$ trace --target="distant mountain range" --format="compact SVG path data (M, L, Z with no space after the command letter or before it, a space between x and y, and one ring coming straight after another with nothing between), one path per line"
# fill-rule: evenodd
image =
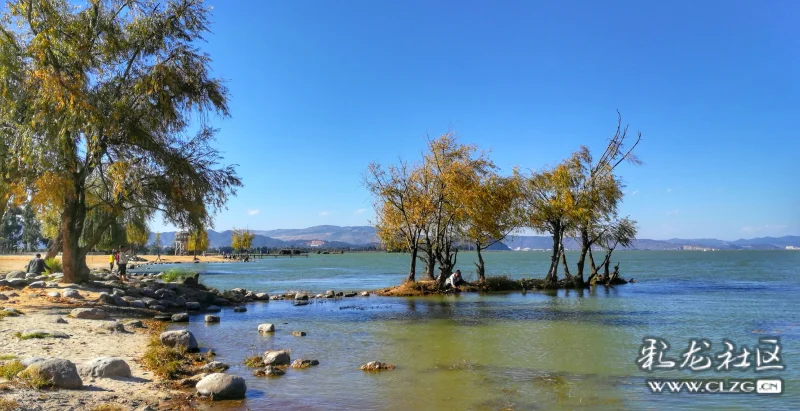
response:
M344 226L325 225L299 229L251 230L254 235L253 247L269 247L273 248L290 247L308 247L315 246L327 248L362 248L377 245L378 241L374 227L370 226ZM637 239L630 248L641 250L681 250L704 249L735 250L769 250L786 249L787 246L800 247L800 236L785 236L783 237L766 237L728 241L713 239L675 239L663 240ZM493 250L547 249L552 247L552 239L548 236L533 236L511 235L499 244L492 247ZM212 248L230 246L232 230L219 232L208 230L209 243ZM169 246L174 244L175 232L161 232L161 246ZM564 244L567 249L578 249L579 245L574 239L568 238ZM152 244L155 234L151 233L149 243Z

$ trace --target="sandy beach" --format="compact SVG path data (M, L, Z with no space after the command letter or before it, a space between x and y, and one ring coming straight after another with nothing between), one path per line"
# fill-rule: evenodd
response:
M32 252L27 254L9 255L0 255L0 272L5 272L17 270L24 270L27 264L36 253ZM87 258L87 264L90 269L100 269L109 267L109 255L89 255ZM161 261L167 263L189 263L193 262L194 257L190 255L186 256L162 255ZM220 256L207 256L209 257L198 256L199 261L204 262L223 262L229 260L225 260ZM157 260L158 256L154 255L137 255L149 262L153 262Z
M137 328L127 323L137 320L134 314L112 310L106 306L100 307L111 314L111 320L74 319L67 316L71 310L95 300L100 291L70 285L78 290L84 299L76 303L68 303L67 299L48 297L47 293L55 291L63 292L66 285L62 284L57 287L37 289L26 288L19 290L4 287L0 293L9 299L1 304L21 311L23 315L0 319L0 356L22 360L31 357L48 357L68 359L78 366L83 362L99 357L120 357L127 363L131 370L132 378L96 378L82 376L84 387L79 390L49 389L41 390L25 389L5 381L0 376L0 385L7 389L0 391L1 399L15 401L25 410L90 410L101 404L119 404L119 409L132 410L147 406L157 409L159 401L169 400L172 394L168 391L157 387L152 373L142 368L138 362L145 350L149 335L146 328ZM15 333L30 329L39 329L66 333L70 338L19 339ZM107 328L117 322L123 324L125 331L112 331ZM67 323L56 323L59 318Z

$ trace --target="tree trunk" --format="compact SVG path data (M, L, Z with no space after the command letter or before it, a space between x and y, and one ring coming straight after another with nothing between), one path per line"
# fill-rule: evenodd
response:
M547 275L545 279L544 288L556 288L557 284L558 256L560 251L561 241L561 237L560 228L556 227L553 232L553 252L551 256L551 265Z
M61 230L59 226L59 228L56 236L48 246L45 259L55 258L58 254L58 253L62 251L63 243L63 235Z
M563 246L563 244L560 249L560 258L562 265L564 269L565 277L569 279L570 278L572 277L570 273L568 268L568 264L565 255L565 250Z
M593 258L591 247L589 247L588 254L590 263L591 271L592 274L596 274L597 272L597 268L595 262Z
M411 261L410 265L409 274L407 278L407 281L411 282L415 282L415 277L418 248L419 247L413 247L411 251Z
M478 279L479 283L485 283L485 263L482 257L480 244L479 243L475 245L478 258L478 263L476 263L477 269Z
M63 281L66 283L79 283L87 279L89 273L89 269L86 263L86 250L80 246L80 239L84 226L86 210L85 203L80 198L68 202L62 215L61 222L61 231L63 244L62 259L62 263L64 274Z

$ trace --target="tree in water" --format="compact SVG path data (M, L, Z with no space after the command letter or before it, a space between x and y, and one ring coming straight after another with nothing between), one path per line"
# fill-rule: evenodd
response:
M227 91L220 80L209 76L210 58L194 45L208 31L209 11L199 0L166 0L162 2L98 0L79 8L66 0L11 0L0 17L3 40L0 45L0 121L8 128L6 139L10 156L19 159L16 169L35 177L33 200L44 204L48 198L57 209L58 235L63 248L64 282L81 282L87 276L86 254L96 245L106 228L128 211L137 210L150 217L157 209L169 221L180 227L209 224L213 214L241 184L232 166L219 166L220 155L212 145L215 131L208 122L210 114L228 115ZM92 235L85 235L86 221L95 210L106 217L95 221ZM197 129L195 136L187 136L187 131Z

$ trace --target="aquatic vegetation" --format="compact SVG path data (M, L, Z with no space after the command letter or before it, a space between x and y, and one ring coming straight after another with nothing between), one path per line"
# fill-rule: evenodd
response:
M181 281L196 275L196 272L183 268L172 268L167 270L161 278L162 281L167 282L172 282Z
M250 356L249 356L244 359L243 364L248 367L253 367L251 368L259 367L263 365L263 359L261 355L255 354Z

